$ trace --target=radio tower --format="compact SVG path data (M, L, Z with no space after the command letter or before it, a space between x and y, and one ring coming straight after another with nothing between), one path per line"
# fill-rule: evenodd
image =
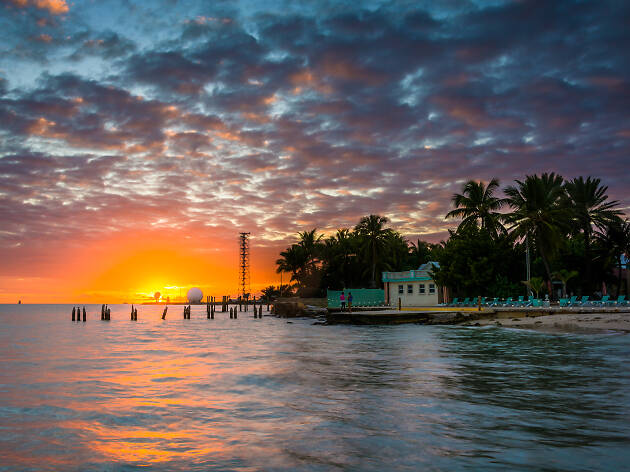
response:
M248 298L250 293L250 283L249 260L249 235L252 233L246 232L240 232L240 236L240 295L244 298Z

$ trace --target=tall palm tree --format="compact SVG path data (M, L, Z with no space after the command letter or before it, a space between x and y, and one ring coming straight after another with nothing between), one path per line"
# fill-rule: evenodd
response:
M343 288L350 287L352 273L351 266L352 260L355 255L354 240L353 233L347 228L337 230L336 234L328 238L324 241L322 255L322 260L325 270L329 275L333 285L339 285Z
M584 234L585 265L584 284L587 289L592 289L592 262L591 245L593 233L593 227L602 230L623 213L613 208L619 203L615 201L608 201L607 191L609 187L600 185L600 179L588 177L585 179L580 176L564 184L573 219L577 227Z
M562 200L564 196L563 178L553 172L549 174L543 173L540 177L536 175L527 175L524 181L515 180L517 186L509 186L504 190L508 198L508 204L514 210L508 217L508 221L512 223L512 236L516 239L530 238L534 243L540 254L545 268L550 286L552 278L549 263L550 256L558 249L565 225L565 219L566 211L562 205Z
M307 259L306 254L303 248L297 244L293 244L284 251L280 252L280 258L276 260L277 269L276 270L277 273L288 272L292 274L291 279L293 281L299 281L301 273L305 270L307 263Z
M463 218L458 228L465 228L471 226L480 227L489 232L492 237L496 239L498 235L506 232L503 222L506 217L498 211L506 204L506 199L498 198L493 195L499 187L499 180L493 177L487 186L482 182L470 180L464 184L461 194L453 194L452 201L455 209L447 213L446 218Z
M361 247L365 256L367 257L370 263L371 276L370 281L371 287L376 287L376 268L378 264L382 259L385 252L389 234L391 230L384 228L384 226L389 220L385 217L373 214L362 218L355 228L355 230L361 239Z

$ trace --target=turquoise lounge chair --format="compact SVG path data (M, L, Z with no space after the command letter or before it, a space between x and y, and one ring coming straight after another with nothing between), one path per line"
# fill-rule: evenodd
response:
M569 299L567 298L563 298L559 299L559 306L562 307L567 307L569 302Z
M626 305L628 302L625 300L626 296L624 295L619 295L616 301L609 301L609 304L612 306L619 306Z
M606 306L609 302L609 297L608 295L604 295L600 300L596 301L592 301L591 304L593 306L601 306L599 307Z
M458 302L459 299L456 296L449 305L448 303L448 306L457 306Z
M508 297L503 303L502 306L506 307L509 306L513 306L514 304L513 299L512 297Z
M582 296L581 300L575 304L579 305L577 306L585 306L590 303L587 301L589 300L589 296Z
M571 296L567 303L567 306L575 306L577 300L577 296Z

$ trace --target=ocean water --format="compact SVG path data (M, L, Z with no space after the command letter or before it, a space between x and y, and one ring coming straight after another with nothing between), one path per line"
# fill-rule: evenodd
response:
M251 311L232 321L226 313L217 313L215 320L207 320L204 307L193 307L191 320L183 320L182 307L171 306L166 320L160 320L162 306L139 306L137 323L129 321L129 305L112 305L111 322L100 321L100 306L89 305L87 323L70 321L71 305L0 305L0 471L133 471L137 470L194 471L615 471L630 470L630 336L615 334L549 334L501 328L432 327L416 325L392 326L318 326L308 319L253 318Z

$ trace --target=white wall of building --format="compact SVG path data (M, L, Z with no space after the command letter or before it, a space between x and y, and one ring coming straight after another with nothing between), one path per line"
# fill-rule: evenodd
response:
M390 303L391 306L398 306L398 299L401 298L401 305L404 307L435 306L439 304L438 296L438 288L434 281L431 280L427 281L391 282L387 282L388 286ZM402 293L400 293L400 287L402 287Z

